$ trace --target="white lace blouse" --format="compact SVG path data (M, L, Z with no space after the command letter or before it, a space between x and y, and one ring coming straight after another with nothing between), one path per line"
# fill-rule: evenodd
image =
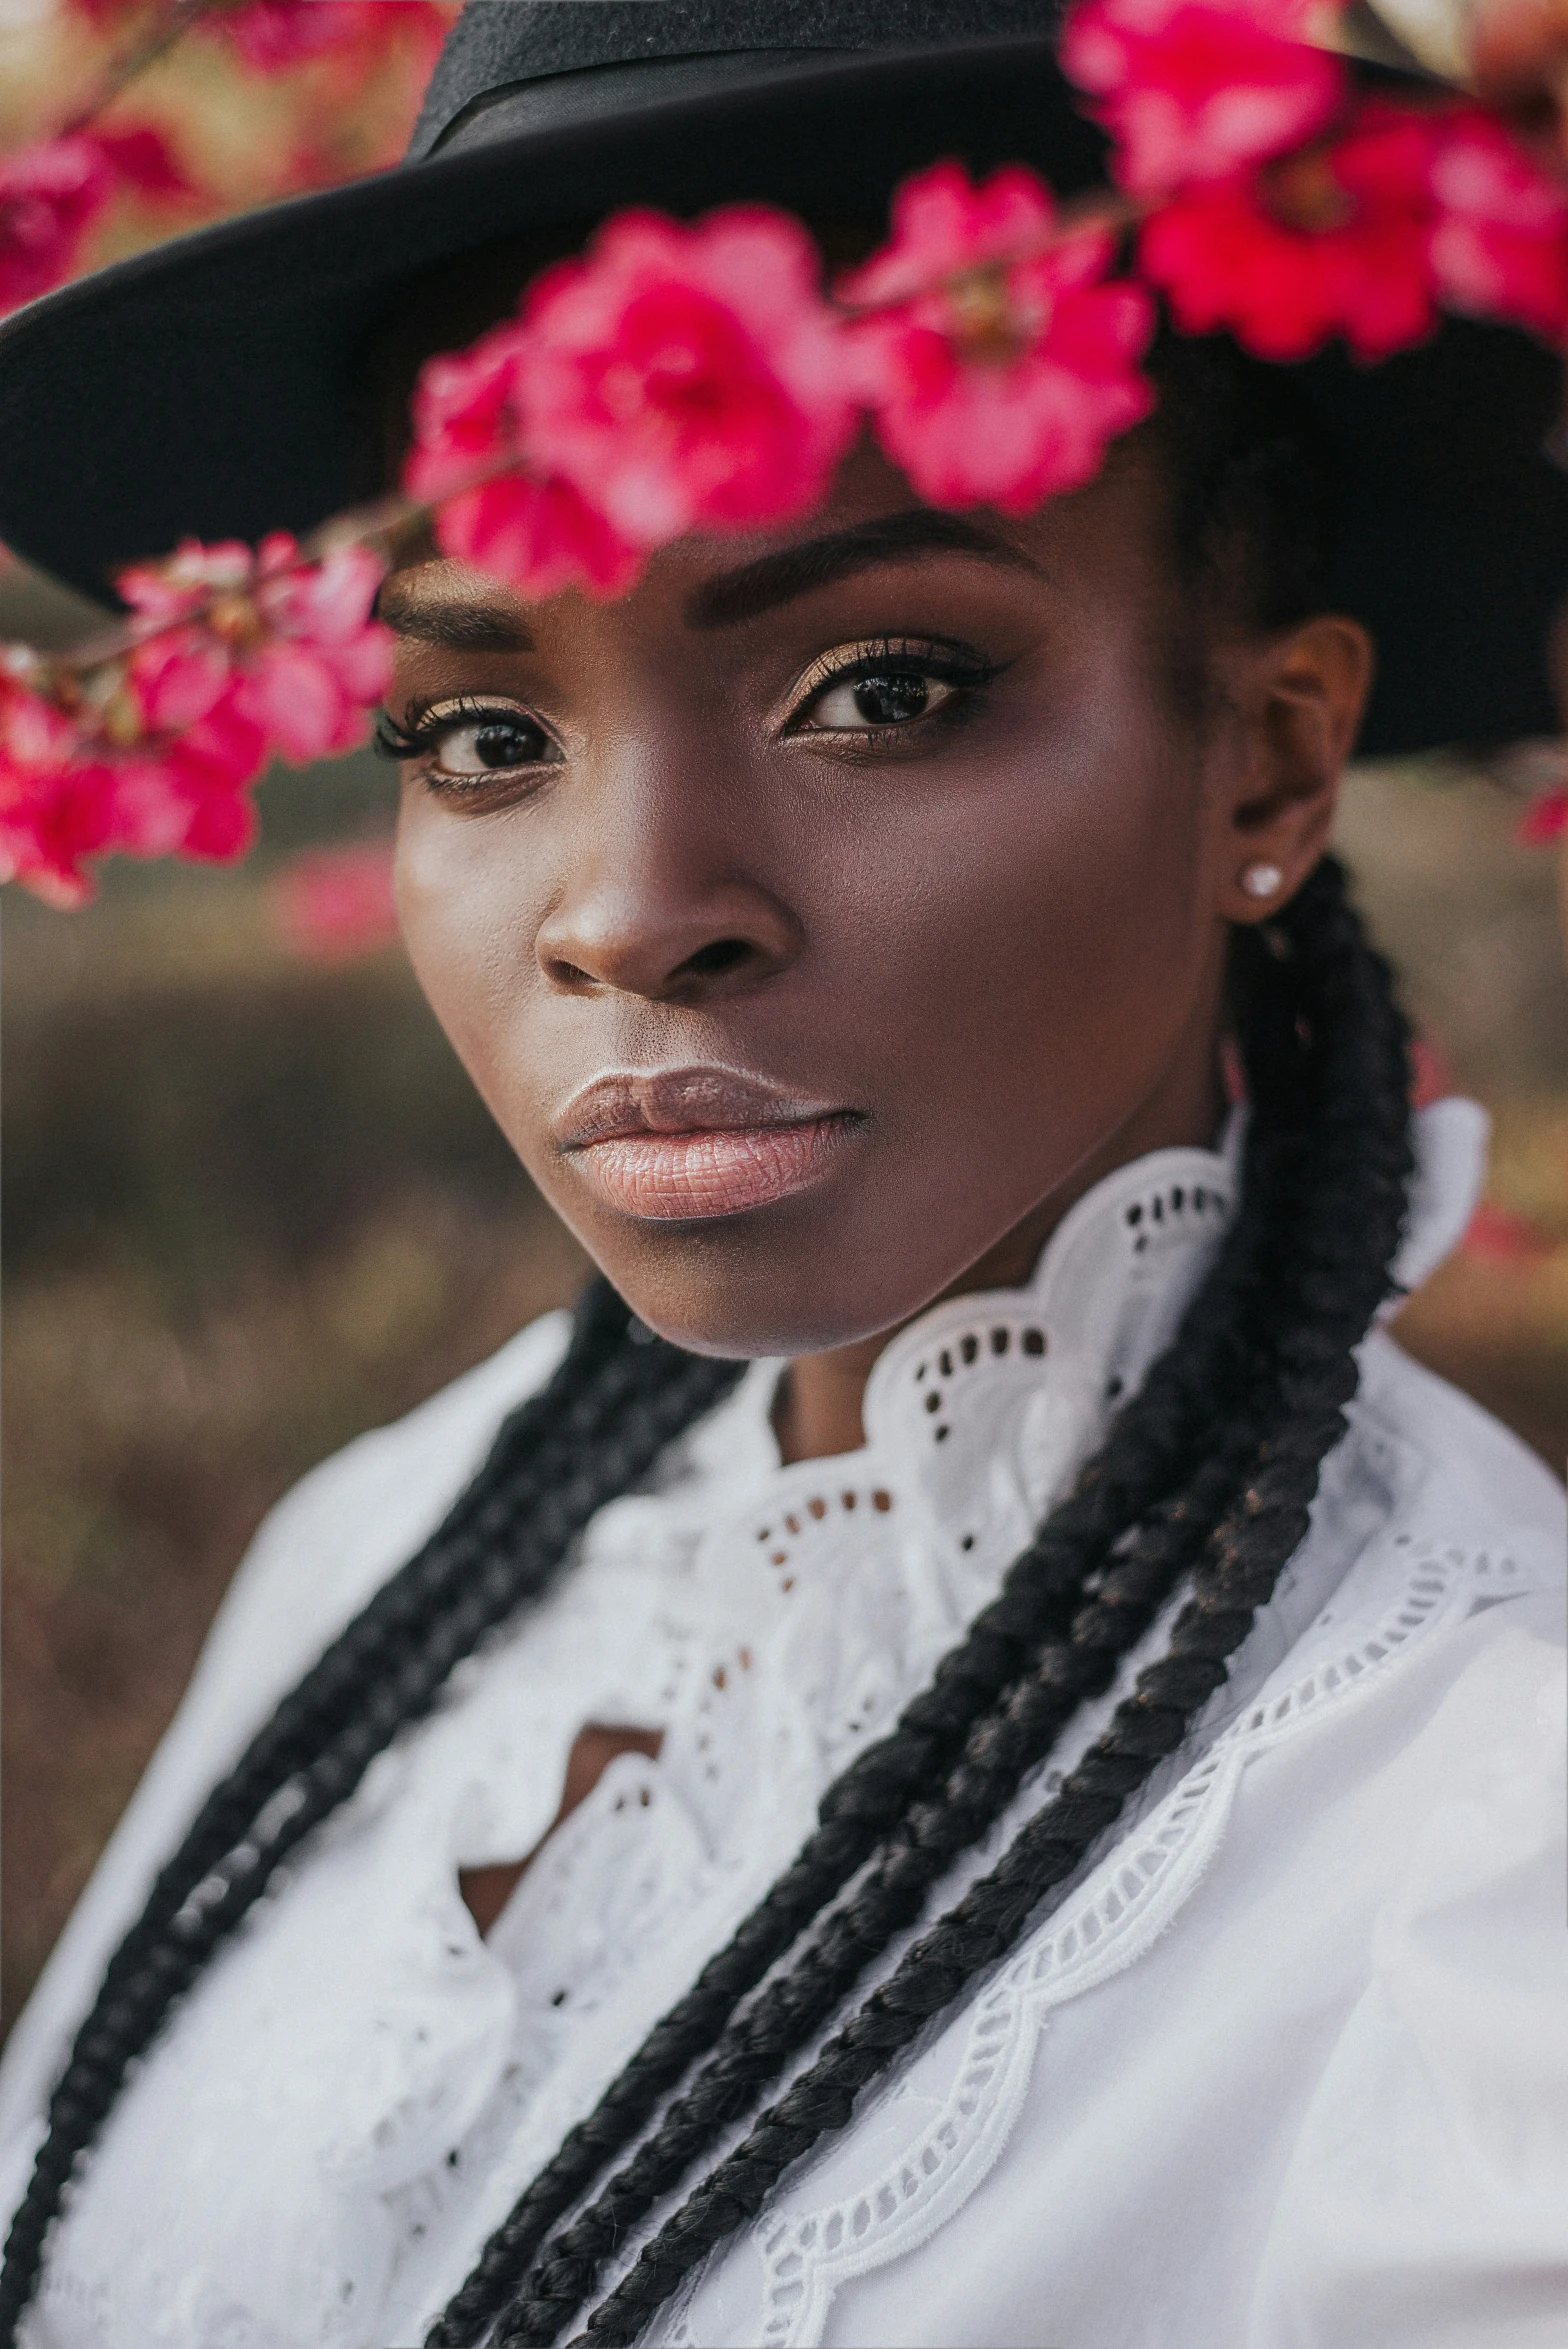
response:
M1310 1534L1202 1721L1052 1913L657 2322L664 2344L1027 2344L1085 2349L1559 2349L1568 2336L1568 1943L1563 1920L1562 1492L1509 1435L1374 1334L1350 1434L1329 1462ZM558 1592L459 1676L439 1714L384 1757L202 1979L116 2108L61 2226L23 2340L42 2349L402 2349L417 2342L526 2182L804 1839L824 1787L924 1682L1168 1337L1225 1224L1234 1170L1223 1156L1177 1150L1115 1173L1066 1218L1027 1288L934 1307L887 1348L871 1379L861 1453L782 1467L768 1422L778 1364L763 1364L666 1460L655 1489L602 1510ZM49 2086L106 1957L200 1798L301 1669L445 1511L508 1407L549 1376L566 1335L552 1315L396 1427L368 1435L303 1482L265 1525L226 1602L190 1691L14 2035L0 2078L4 2192L21 2194ZM574 1735L593 1720L662 1730L659 1759L624 1754L547 1846L483 1941L458 1895L457 1870L526 1854L554 1817ZM1452 1245L1472 1203L1480 1117L1452 1102L1424 1117L1422 1185L1402 1273L1413 1280ZM971 1873L1053 1781L1040 1772Z

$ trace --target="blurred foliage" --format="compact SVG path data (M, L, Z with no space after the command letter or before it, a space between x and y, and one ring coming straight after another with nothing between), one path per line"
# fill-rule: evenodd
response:
M282 860L315 841L384 833L391 821L391 773L368 756L264 785L262 848L238 870L115 866L97 905L67 917L14 898L4 933L6 1380L5 2005L15 2012L179 1696L212 1609L261 1513L306 1468L366 1426L399 1414L579 1285L583 1259L519 1171L446 1045L396 949L336 970L298 962L274 925L265 884ZM1552 860L1513 844L1514 809L1484 783L1428 768L1365 773L1349 793L1342 840L1425 1033L1498 1116L1491 1191L1500 1215L1528 1223L1529 1246L1459 1255L1407 1309L1399 1327L1412 1349L1478 1393L1559 1465L1568 1453L1568 991L1554 918Z
M386 0L357 36L259 65L232 34L233 5L177 6L157 0L0 0L0 154L49 137L95 105L122 62L166 27L184 25L180 35L131 78L94 119L105 131L149 127L163 134L191 184L190 194L173 204L124 189L94 230L77 263L78 271L121 259L175 233L285 196L389 166L404 150L444 21L456 15L456 6L437 11Z

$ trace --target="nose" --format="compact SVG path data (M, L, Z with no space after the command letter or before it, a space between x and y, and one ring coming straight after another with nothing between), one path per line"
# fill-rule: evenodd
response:
M604 779L587 801L552 903L535 939L539 967L552 988L571 994L615 992L657 1001L694 1002L743 991L785 968L801 949L801 926L785 898L757 868L760 861L745 833L743 791L711 793L689 773L682 779L633 774Z

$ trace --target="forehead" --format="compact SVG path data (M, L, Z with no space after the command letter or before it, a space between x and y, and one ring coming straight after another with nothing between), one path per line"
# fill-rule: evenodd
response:
M1146 427L1115 447L1102 474L1087 487L1016 518L983 507L955 513L920 503L899 472L866 442L847 459L829 497L808 515L770 532L689 537L655 554L632 589L603 610L641 628L653 618L708 637L741 627L840 586L895 578L956 584L966 573L1013 579L1019 590L1102 602L1163 603L1169 586L1166 483L1156 444ZM381 593L380 614L399 635L464 651L526 650L530 647L529 615L542 611L504 583L448 560L427 540L398 564Z

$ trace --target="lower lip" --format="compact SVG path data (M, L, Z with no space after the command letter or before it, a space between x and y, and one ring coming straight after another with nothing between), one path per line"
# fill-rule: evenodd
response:
M695 1219L727 1216L766 1205L801 1191L820 1178L845 1138L847 1121L836 1116L789 1125L618 1136L579 1147L570 1155L605 1201L620 1212L647 1219Z

